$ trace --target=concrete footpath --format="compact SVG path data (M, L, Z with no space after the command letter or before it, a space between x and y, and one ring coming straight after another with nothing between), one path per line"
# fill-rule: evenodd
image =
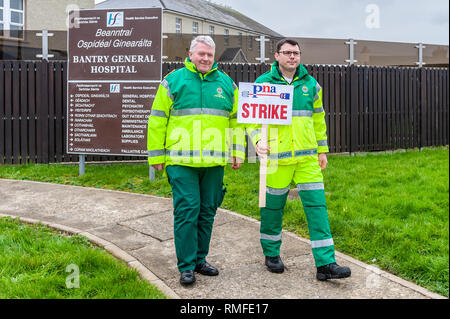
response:
M352 277L345 279L320 282L315 279L315 269L309 241L284 230L281 256L287 268L283 274L273 274L266 270L259 240L259 221L219 208L215 221L208 262L217 267L221 273L216 277L206 277L196 273L197 283L187 288L180 285L174 246L173 233L172 200L153 196L64 185L0 179L0 217L8 216L17 217L28 223L38 222L69 233L81 234L138 270L142 278L154 284L164 293L171 298L260 298L265 299L280 298L293 299L323 298L412 299L446 298L336 251L337 263L351 267Z

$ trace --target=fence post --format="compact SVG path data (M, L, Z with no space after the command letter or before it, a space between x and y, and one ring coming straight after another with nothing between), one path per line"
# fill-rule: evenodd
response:
M421 106L419 116L420 114L420 126L421 130L420 137L420 145L419 149L422 150L427 144L427 136L426 132L427 124L426 126L427 120L427 91L426 70L423 68L421 68L420 73L420 88L421 95L420 102Z
M48 76L48 58L54 57L54 55L48 53L48 37L55 35L52 33L48 33L49 30L43 29L41 33L36 33L36 35L42 37L42 54L36 54L36 58L42 58L41 71L39 82L40 89L37 108L38 118L38 137L38 141L38 163L49 163L49 147L53 147L53 145L49 145L48 137L49 129L49 108L48 101L49 103ZM39 146L42 143L40 147Z
M4 104L5 93L3 84L5 80L4 79L4 69L5 65L3 61L0 61L0 83L2 83L2 85L0 85L0 103ZM4 164L6 160L6 158L4 158L5 154L5 150L6 134L0 134L0 164ZM3 106L1 107L0 108L0 132L4 132L5 122L5 114Z
M349 149L351 154L357 151L358 139L359 126L358 113L358 76L357 67L353 65L349 66L350 72L350 112L349 116L350 120L350 135L349 139L350 145Z
M49 90L48 75L49 69L47 60L42 60L42 62L37 62L36 75L36 106L37 120L36 125L37 139L37 163L48 163L49 159L48 155L49 151L49 102Z

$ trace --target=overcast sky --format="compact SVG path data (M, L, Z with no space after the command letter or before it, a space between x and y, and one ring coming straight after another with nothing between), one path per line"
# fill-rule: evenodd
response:
M438 44L449 45L449 5L448 0L320 0L313 1L290 0L213 0L213 2L229 6L277 32L285 36L321 38L332 38L368 40Z

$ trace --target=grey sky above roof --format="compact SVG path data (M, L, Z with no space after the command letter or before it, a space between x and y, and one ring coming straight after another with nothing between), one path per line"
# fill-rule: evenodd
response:
M325 0L309 1L287 0L212 0L214 2L229 6L241 13L255 20L269 28L286 36L295 37L346 39L352 38L362 40L420 43L449 45L449 0L432 0L428 1L418 0ZM367 25L367 20L377 15L373 8L378 9L378 24ZM117 2L125 4L134 1L120 0ZM170 3L168 0L162 0L162 2ZM139 2L155 2L142 0Z
M97 4L95 8L134 8L161 7L161 8L189 15L203 18L233 26L249 30L253 30L268 35L281 37L282 35L230 8L228 8L203 0L126 0L107 0Z
M230 6L236 10L256 20L270 28L288 37L328 38L337 39L352 39L392 42L399 42L437 44L449 45L449 0L443 0L339 0L323 0L309 1L287 0L212 0L215 2Z

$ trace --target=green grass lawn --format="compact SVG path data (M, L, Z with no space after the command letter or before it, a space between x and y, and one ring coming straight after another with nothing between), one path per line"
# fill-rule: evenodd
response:
M331 228L337 250L364 262L371 264L442 295L449 297L449 149L442 148L390 153L364 154L354 156L330 155L328 167L324 172L326 194ZM156 182L148 181L148 166L144 164L91 165L87 163L85 176L78 177L78 166L54 165L0 166L0 178L22 179L111 189L170 197L171 193L167 180L160 172L156 172ZM228 184L228 191L222 207L259 220L258 199L258 164L246 164L237 172L227 167L224 182ZM287 202L283 227L309 239L306 220L300 200Z
M99 298L103 299L118 298L136 298L165 299L166 297L153 286L139 279L137 271L131 269L123 262L116 259L103 250L95 247L84 236L65 236L43 225L27 225L10 218L0 218L0 299L10 299L14 298L27 299L39 299L48 298L52 299L67 298L83 299L88 298Z

